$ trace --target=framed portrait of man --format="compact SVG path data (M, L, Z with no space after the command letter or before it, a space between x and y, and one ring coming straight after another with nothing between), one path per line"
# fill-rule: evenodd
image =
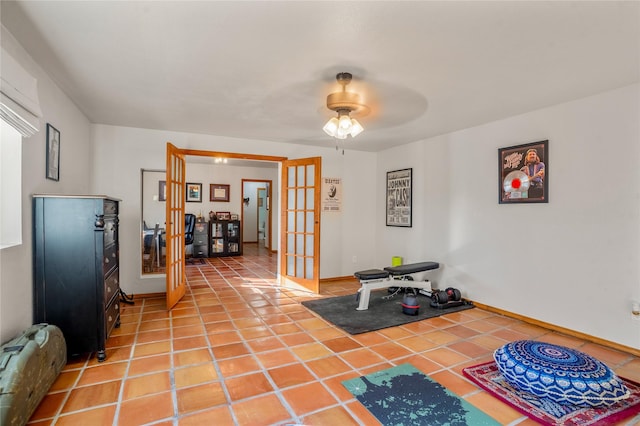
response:
M548 184L549 180L548 171L549 161L548 140L509 147L499 149L499 204L524 203L548 203L549 197Z

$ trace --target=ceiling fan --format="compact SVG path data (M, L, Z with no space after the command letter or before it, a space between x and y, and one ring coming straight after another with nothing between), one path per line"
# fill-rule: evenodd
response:
M350 113L358 113L361 115L365 115L369 112L369 108L360 102L360 95L354 92L347 92L346 87L352 80L352 74L347 72L341 72L336 75L337 82L342 86L342 91L331 93L327 96L326 104L327 108L337 113L337 117L333 117L324 125L323 129L328 135L338 139L346 139L349 135L353 138L362 132L364 128L355 118L351 118Z

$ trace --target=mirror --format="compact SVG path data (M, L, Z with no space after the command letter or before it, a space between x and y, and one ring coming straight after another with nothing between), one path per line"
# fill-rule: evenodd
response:
M140 225L141 235L142 262L141 267L142 274L165 274L163 240L166 209L166 194L164 185L166 177L166 170L153 170L141 169L141 206L142 210L141 215L142 221Z

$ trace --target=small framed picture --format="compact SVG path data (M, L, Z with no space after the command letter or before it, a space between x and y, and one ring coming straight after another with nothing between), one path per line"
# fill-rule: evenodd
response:
M210 201L215 202L229 202L230 185L226 184L210 184Z
M231 218L231 213L229 212L216 212L216 216L218 220L230 220Z
M55 181L59 181L60 165L60 132L55 128L51 124L47 123L47 128L46 167L46 178Z
M158 201L166 201L166 181L162 180L160 181L159 182L158 197Z
M202 202L202 183L186 183L186 202Z
M549 163L548 140L503 148L498 149L499 173L498 189L499 193L499 204L532 203L548 203L549 199Z

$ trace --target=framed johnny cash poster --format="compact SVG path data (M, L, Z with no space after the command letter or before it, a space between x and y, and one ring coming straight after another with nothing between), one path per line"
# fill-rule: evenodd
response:
M412 227L412 168L405 169L387 172L386 197L386 225L400 227Z
M548 146L548 140L509 147L499 149L499 204L528 203L548 203L549 196L548 185L548 163L549 159Z

